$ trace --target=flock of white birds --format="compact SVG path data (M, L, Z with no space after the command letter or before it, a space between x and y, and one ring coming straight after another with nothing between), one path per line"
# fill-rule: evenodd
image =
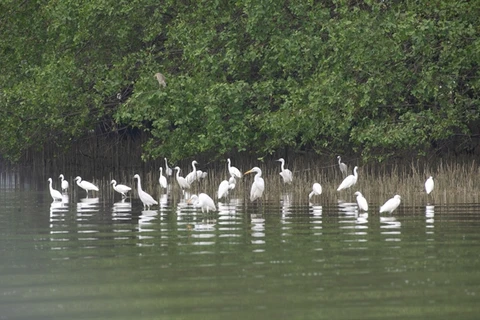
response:
M190 188L193 182L205 178L207 173L196 169L197 161L192 161L192 171L184 177L180 176L181 169L178 166L173 169L169 167L167 159L165 157L165 174L172 177L174 169L176 171L175 178L182 192ZM229 180L223 180L218 187L217 198L221 199L227 196L229 191L235 188L236 184L236 179L242 178L242 172L237 168L231 165L231 161L228 157L227 162L230 176ZM265 183L262 177L262 170L258 167L254 167L243 174L255 173L254 180L251 186L250 193L250 199L252 202L261 198L265 189ZM192 204L197 207L201 208L202 212L216 211L215 201L205 193L200 193L191 196L187 203ZM337 156L339 168L345 177L337 189L338 192L352 187L356 184L358 179L357 166L354 167L352 175L347 175L348 166L341 161L341 157ZM159 203L149 194L142 189L140 176L136 173L133 178L137 180L137 188L138 196L143 204L144 208L149 210L151 206ZM392 213L401 204L401 195L397 195L386 201L380 208L380 213ZM293 180L293 172L285 167L285 160L280 157L281 169L280 174L285 184L290 184ZM74 180L78 186L86 191L87 195L89 191L99 191L99 188L92 183L84 180L78 175ZM116 180L112 180L110 184L112 185L114 190L122 195L122 198L126 198L129 191L131 191L131 187L121 184L117 184ZM368 202L359 190L355 194L359 211L368 211ZM52 179L48 178L50 193L53 201L63 201L62 193L52 187ZM309 195L309 199L322 193L322 187L319 183L315 182ZM425 190L428 195L433 191L434 187L433 177L430 176L425 183ZM163 173L163 168L160 166L160 172L159 183L162 188L167 189L167 178ZM69 185L63 174L60 175L62 192L66 193Z

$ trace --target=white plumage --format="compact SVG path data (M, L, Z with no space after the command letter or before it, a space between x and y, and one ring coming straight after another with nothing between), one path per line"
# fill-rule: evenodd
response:
M433 191L434 187L434 181L432 176L431 176L426 180L425 185L425 190L427 194L429 194Z
M322 188L320 184L318 183L314 183L312 187L312 190L309 195L309 199L311 199L312 196L316 195L320 195L322 192Z
M174 168L177 172L176 173L176 179L178 184L182 190L183 191L190 188L190 185L184 177L180 176L180 170L181 170L178 166Z
M217 194L217 198L220 199L227 196L230 189L229 188L229 181L225 180L223 180L220 184L218 188Z
M261 197L262 197L265 187L264 179L260 176L262 176L262 172L260 168L256 167L255 167L250 170L244 173L246 174L253 173L251 172L256 172L256 174L254 178L254 182L252 183L250 195L250 199L252 202Z
M161 166L159 169L160 172L159 181L160 186L165 189L167 188L167 180L166 178L163 174L163 169Z
M60 201L62 200L62 196L61 192L60 192L52 187L52 178L49 178L48 180L49 184L49 188L51 197L52 197L53 201Z
M279 158L281 159L275 160L281 162L281 170L280 175L282 176L284 183L288 184L292 183L293 179L293 175L291 171L289 169L285 169L284 167L285 161L283 158Z
M63 192L66 192L69 186L69 182L68 181L64 179L64 175L62 174L61 173L59 177L61 180L61 188Z
M121 184L117 184L116 180L111 180L111 184L113 185L113 189L117 192L121 194L123 199L124 198L127 197L126 194L127 193L131 190L131 187Z
M135 174L133 179L137 179L137 189L138 195L143 204L145 211L145 209L150 210L150 206L155 205L159 204L158 203L151 195L144 191L143 190L141 186L141 179L139 175Z
M359 210L360 212L360 210L364 211L368 211L368 203L366 199L362 194L362 193L358 191L353 194L357 196L356 199Z
M198 179L199 175L201 175L201 170L199 173L196 169L196 164L198 164L198 162L194 160L191 164L192 166L192 171L185 176L185 178L189 185L191 185L194 181Z
M167 176L171 176L173 172L173 171L168 165L167 159L166 157L164 158L165 162L165 173Z
M212 198L206 194L205 193L201 193L197 196L198 195L192 195L190 199L186 203L192 204L197 207L201 207L203 214L206 209L207 214L210 211L216 211L216 207L214 202Z
M337 189L337 191L340 191L351 187L356 184L358 177L357 171L358 167L356 165L354 168L354 174L352 175L350 175L345 178Z
M86 191L88 198L88 191L99 191L98 187L92 183L87 181L81 180L83 179L79 176L78 176L73 180L76 181L76 182L78 186Z
M228 169L230 176L232 176L236 178L241 178L242 176L242 175L241 171L237 168L233 166L231 166L231 161L229 157L227 160L228 165Z
M384 205L380 207L380 213L386 212L391 213L400 205L401 199L400 195L395 195L395 196L387 201Z

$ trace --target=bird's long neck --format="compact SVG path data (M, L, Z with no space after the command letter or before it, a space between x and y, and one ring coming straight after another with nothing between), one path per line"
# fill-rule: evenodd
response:
M355 166L354 171L354 175L356 179L358 176L357 172L357 168Z
M192 162L192 166L194 173L196 170L195 162Z
M50 178L49 183L49 187L51 191L53 189L52 185L52 181Z
M77 179L76 182L78 186L81 186L81 182L82 180L81 179Z
M141 185L141 181L140 177L137 177L138 181L137 182L138 189L139 191L143 191Z
M281 170L284 171L285 170L284 165L285 162L283 161L281 161Z
M338 157L338 164L341 164L341 159L342 158Z

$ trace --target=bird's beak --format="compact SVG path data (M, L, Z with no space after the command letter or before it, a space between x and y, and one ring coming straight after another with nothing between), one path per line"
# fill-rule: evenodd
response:
M252 170L250 170L246 172L243 174L247 174L252 173Z
M187 204L191 204L192 203L192 199L189 199L187 202Z

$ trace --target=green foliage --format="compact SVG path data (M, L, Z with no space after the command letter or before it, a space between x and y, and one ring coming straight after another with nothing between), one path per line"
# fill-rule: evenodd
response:
M439 141L447 141L461 134L467 142L478 119L480 41L477 19L480 7L478 2L440 0L427 3L380 1L287 2L268 0L206 1L90 0L81 2L69 1L5 1L0 4L0 126L0 153L11 160L19 159L24 151L48 143L63 146L93 131L99 134L127 127L139 129L150 138L144 146L144 158L168 157L175 161L202 153L219 156L235 151L265 155L284 148L325 153L358 152L365 158L385 159L389 156L428 150ZM157 71L166 75L167 87L161 87L153 77Z

